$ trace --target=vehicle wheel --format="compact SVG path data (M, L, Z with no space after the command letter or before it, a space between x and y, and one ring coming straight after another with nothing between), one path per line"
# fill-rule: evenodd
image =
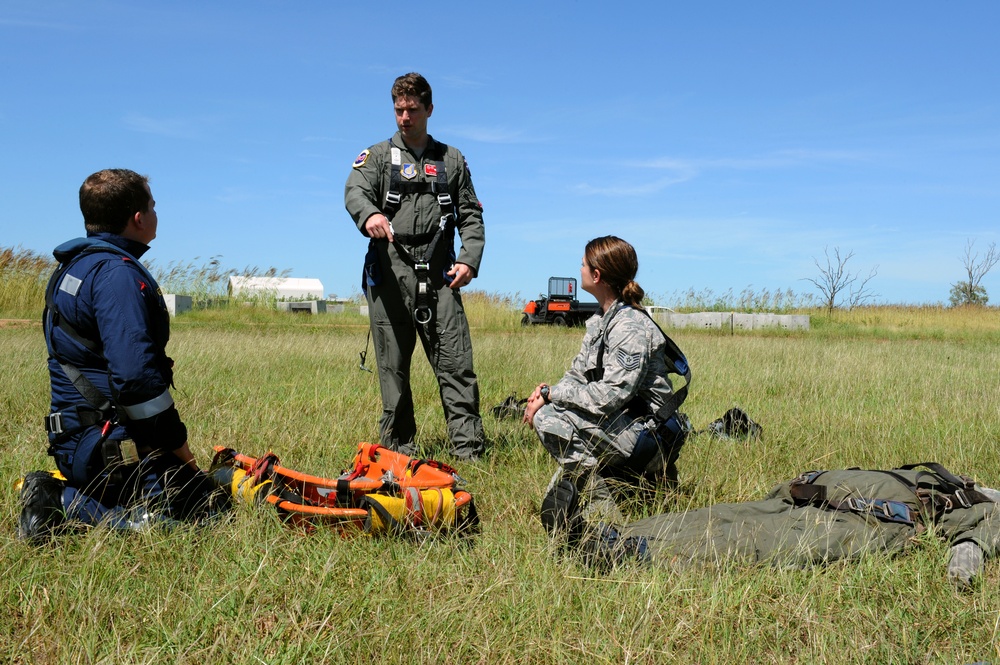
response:
M564 315L557 315L553 317L553 324L559 327L563 327L567 326L567 321Z
M525 327L529 326L530 324L530 319L528 314L524 314L521 320L521 325Z

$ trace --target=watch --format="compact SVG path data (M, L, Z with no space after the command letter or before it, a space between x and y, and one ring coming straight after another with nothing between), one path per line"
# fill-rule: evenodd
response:
M550 403L550 399L549 394L550 394L550 390L548 385L543 385L540 389L540 395L545 403Z

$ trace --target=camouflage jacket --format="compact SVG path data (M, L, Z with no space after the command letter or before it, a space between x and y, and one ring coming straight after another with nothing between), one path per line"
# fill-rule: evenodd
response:
M580 352L573 361L571 367L557 384L550 387L550 401L559 406L590 414L601 419L615 416L628 407L644 406L646 411L637 415L653 416L673 393L664 354L664 336L647 314L616 300L606 313L599 313L589 319ZM603 368L603 376L597 376L599 363ZM604 348L601 354L602 340Z

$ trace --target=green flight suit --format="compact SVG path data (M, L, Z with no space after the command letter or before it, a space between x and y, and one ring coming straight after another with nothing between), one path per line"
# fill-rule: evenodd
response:
M365 262L365 287L384 409L379 423L381 444L407 454L415 453L414 441L416 430L410 381L410 363L418 336L437 379L453 453L460 458L476 458L484 452L485 440L479 409L479 389L474 367L469 328L459 291L448 287L445 274L456 261L467 265L478 275L485 242L482 212L465 159L458 150L429 138L427 147L419 157L409 150L398 131L390 140L375 145L359 155L345 185L345 206L363 235L367 219L378 212L385 215L392 224L395 241L371 240ZM386 203L391 177L391 149L400 150L404 182L435 182L443 162L455 219L434 245L433 238L444 212L436 194L429 192L403 193L397 208ZM431 321L418 324L414 317L418 279L413 263L428 259L430 284L427 304ZM454 251L454 229L461 239L461 250L456 258ZM434 247L430 257L426 256L430 245Z
M824 472L807 484L798 479L775 486L762 501L722 504L684 512L656 516L636 521L618 530L621 542L628 542L629 556L634 555L638 541L642 541L642 557L657 566L684 565L693 561L716 562L727 560L768 563L780 566L800 567L856 558L868 552L903 550L918 531L933 522L938 535L953 545L971 540L980 546L987 557L995 556L1000 546L1000 506L983 496L969 506L950 499L950 507L943 507L951 490L934 474L913 470L874 471L842 470ZM890 520L881 507L855 510L845 503L848 498L895 502L897 510L902 503L911 511L912 523ZM803 501L799 493L803 485L825 488L825 500ZM918 485L926 497L937 494L937 501L923 502L907 483Z

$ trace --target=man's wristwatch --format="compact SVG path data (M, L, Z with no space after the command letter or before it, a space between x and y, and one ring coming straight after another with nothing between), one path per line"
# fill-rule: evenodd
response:
M550 403L550 396L549 398L550 391L549 386L543 384L540 389L540 395L546 404Z

